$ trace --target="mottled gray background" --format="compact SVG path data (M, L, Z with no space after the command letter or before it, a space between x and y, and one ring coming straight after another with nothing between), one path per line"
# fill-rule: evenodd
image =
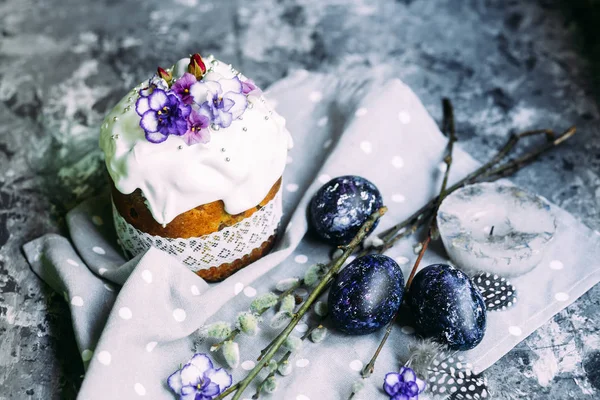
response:
M594 89L597 27L589 0L529 0L257 0L249 1L155 0L137 1L97 0L0 0L0 399L73 399L81 382L83 369L71 330L69 313L65 302L33 275L20 250L22 244L47 232L65 232L64 213L81 200L102 190L106 183L97 143L98 127L106 110L159 64L165 66L183 55L200 50L204 55L213 52L265 86L298 68L323 71L342 71L358 65L384 66L411 86L434 116L440 117L440 96L450 96L455 104L460 141L480 162L486 159L511 131L535 127L565 128L572 123L579 127L578 136L517 176L517 182L544 195L596 230L600 229L600 162L599 111ZM501 398L540 399L600 399L600 286L596 286L488 370L489 379Z

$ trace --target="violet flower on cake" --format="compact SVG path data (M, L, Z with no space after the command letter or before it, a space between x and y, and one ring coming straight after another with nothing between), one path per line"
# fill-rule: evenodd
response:
M206 354L198 353L191 358L189 362L169 376L167 380L168 385L173 392L177 395L180 400L212 400L229 387L232 385L232 376L222 368L215 369L211 360Z
M140 126L144 131L147 140L153 143L159 143L165 141L169 135L175 135L180 136L186 133L188 129L188 125L187 118L191 111L191 107L184 104L176 95L168 93L161 89L155 88L149 96L137 98L136 107L136 111L141 117Z
M229 127L233 121L241 116L247 108L248 102L246 97L242 92L242 83L237 77L230 79L220 79L217 81L205 80L196 82L191 86L190 91L195 102L201 106L208 105L212 115L212 123L223 128Z
M197 80L194 75L188 73L184 73L181 77L176 80L171 89L184 103L189 105L193 104L194 100L190 92L190 88Z
M426 385L424 381L418 378L415 372L410 368L406 367L402 367L398 373L392 372L385 375L383 387L385 391L390 397L391 400L418 400L418 395L424 391Z
M209 129L211 113L209 107L203 104L197 111L193 109L187 119L188 128L182 138L189 146L197 143L208 143L210 140L210 131Z
M242 85L242 93L246 95L251 95L249 94L260 96L262 93L261 89L257 87L253 80L249 79L247 79L241 81Z

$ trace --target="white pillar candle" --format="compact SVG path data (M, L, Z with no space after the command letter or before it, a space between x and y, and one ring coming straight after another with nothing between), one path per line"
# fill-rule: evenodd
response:
M452 193L443 202L439 210L437 221L440 234L448 255L457 267L469 273L483 271L505 276L516 276L529 272L541 261L545 248L554 236L556 229L556 221L546 200L521 188L503 183L480 183L467 186Z

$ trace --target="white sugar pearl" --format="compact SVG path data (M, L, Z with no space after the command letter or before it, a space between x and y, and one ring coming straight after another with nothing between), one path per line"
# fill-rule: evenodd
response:
M257 294L257 290L254 288L250 286L249 286L245 288L244 287L243 293L244 291L244 295L251 298L256 296Z
M298 185L294 183L291 183L286 185L286 190L293 193L294 192L296 192L299 188L299 186Z
M557 294L556 292L555 299L558 301L563 302L568 300L570 296L567 293L563 292L558 292Z
M367 154L370 154L372 151L372 143L368 141L363 141L360 143L360 147L363 152Z
M102 351L98 353L97 358L100 363L104 365L109 365L111 362L112 358L111 354L107 351Z
M295 256L294 261L299 264L304 264L308 261L308 257L307 256L303 254L300 254Z
M402 124L406 124L410 123L411 119L410 114L409 115L405 110L399 112L398 117L400 121Z
M557 260L552 260L549 264L550 269L555 270L560 270L564 268L564 264L561 261Z
M509 329L508 328L510 334L514 336L520 336L522 333L522 331L520 327L516 326L510 326Z
M356 117L360 117L365 116L368 112L368 110L366 108L362 107L358 109L357 109L355 113L355 114Z
M95 246L92 248L93 252L94 252L100 255L102 255L106 254L105 250L101 247L97 246Z
M145 269L147 270L143 270L141 274L143 280L147 283L151 283L153 278L153 277L152 273L149 270Z
M146 391L145 387L141 384L140 383L136 383L134 386L134 391L140 396L145 396L146 392Z
M358 372L362 370L363 366L363 362L357 359L350 362L349 366L353 371L357 371Z
M191 291L192 295L196 296L200 295L200 291L198 287L196 285L192 285L191 287Z
M82 297L78 296L74 296L71 300L71 304L78 307L82 307L84 303Z
M79 265L80 264L75 261L71 259L67 259L67 263L71 265L76 267L79 266Z
M185 310L181 309L182 308L178 308L173 311L173 318L178 322L183 322L186 318L186 314Z
M126 307L121 307L119 310L118 314L120 317L121 318L125 320L128 320L132 318L132 312L130 308Z
M242 369L246 370L250 370L254 368L255 367L255 363L254 362L250 360L247 360L241 363L241 365Z
M145 348L147 352L152 352L157 345L158 343L155 341L154 341L147 343L147 344Z
M318 177L318 181L324 184L325 183L329 182L331 179L332 178L328 175L326 174L322 174Z
M309 365L310 361L307 359L303 358L296 361L296 366L302 368L303 368Z

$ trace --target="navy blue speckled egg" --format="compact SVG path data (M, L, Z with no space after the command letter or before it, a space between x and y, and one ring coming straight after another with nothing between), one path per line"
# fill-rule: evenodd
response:
M404 292L404 279L401 269L393 259L384 255L367 255L356 259L342 270L334 280L332 284L328 299L331 319L334 327L347 334L357 335L367 334L378 330L388 324L401 304Z
M415 328L422 336L432 338L437 341L447 345L454 350L470 350L479 344L483 338L486 328L486 309L484 301L480 293L465 273L449 265L443 264L433 264L421 270L415 276L407 294L407 302L411 309L415 320Z
M309 209L310 221L313 229L320 238L333 245L341 245L348 244L358 232L361 226L373 212L377 211L383 204L382 196L376 186L368 180L358 176L342 176L333 179L321 187L312 199ZM376 227L376 222L371 231Z

